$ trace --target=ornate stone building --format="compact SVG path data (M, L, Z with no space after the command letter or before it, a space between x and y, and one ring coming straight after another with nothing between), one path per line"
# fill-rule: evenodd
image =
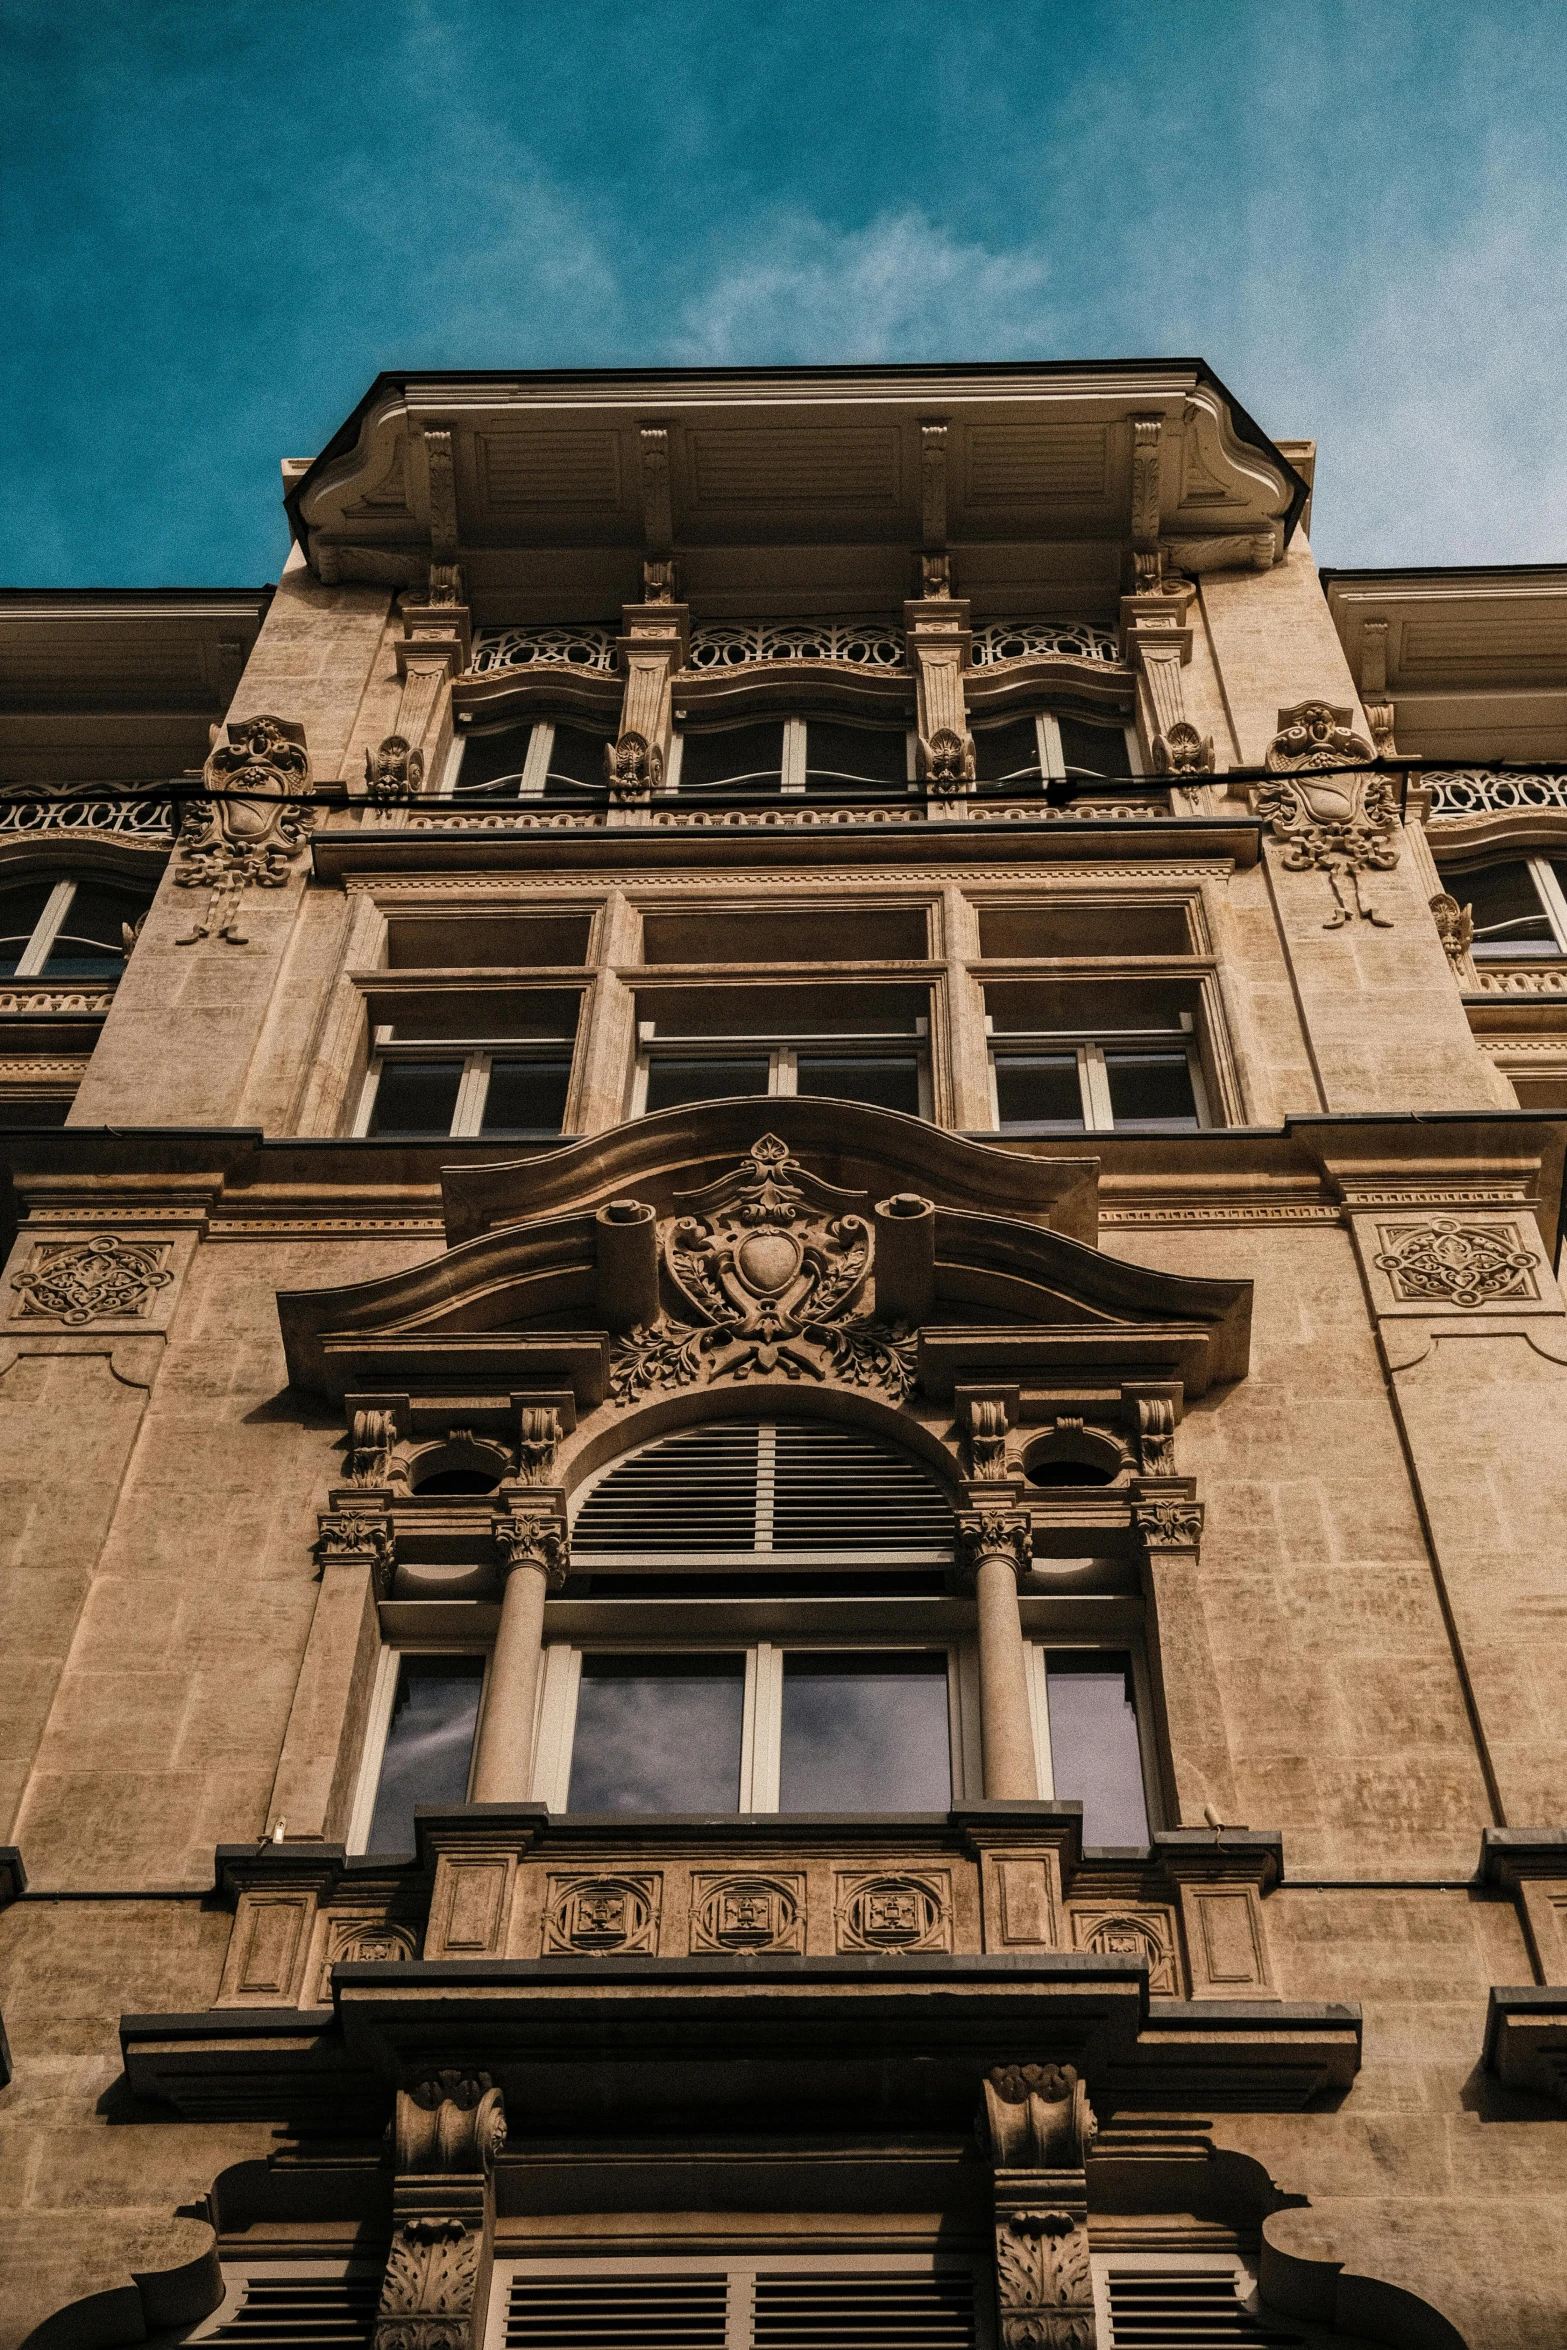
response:
M1198 362L1110 366L381 378L317 460L283 468L295 550L275 592L0 598L0 1141L11 1221L0 1313L4 1577L0 2343L481 2350L1211 2350L1234 2343L1556 2350L1567 2335L1566 1317L1555 1277L1567 1120L1567 573L1317 573L1306 540L1314 448L1270 441Z

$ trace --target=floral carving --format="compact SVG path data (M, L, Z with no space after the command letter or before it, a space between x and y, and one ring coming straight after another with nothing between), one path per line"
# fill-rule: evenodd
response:
M522 1567L533 1567L543 1574L550 1591L562 1589L569 1570L569 1539L566 1529L555 1517L539 1512L512 1517L498 1517L491 1522L494 1541L502 1556L504 1574Z
M1431 897L1429 904L1441 942L1450 961L1456 968L1462 965L1472 946L1474 927L1471 906L1461 904L1454 896L1444 892Z
M1175 1422L1174 1405L1168 1397L1139 1397L1137 1404L1139 1468L1145 1476L1170 1476L1175 1474L1174 1435Z
M384 2276L374 2339L375 2350L467 2350L482 2243L481 2234L457 2218L409 2218L394 2235Z
M1372 758L1371 746L1346 726L1350 713L1315 701L1280 712L1281 727L1267 751L1265 765L1276 780L1256 788L1255 811L1268 820L1274 837L1285 844L1284 863L1289 870L1324 872L1332 890L1335 910L1323 927L1338 929L1358 916L1377 927L1392 927L1361 894L1361 874L1392 869L1398 862L1397 811L1389 783L1382 776L1345 771Z
M951 1946L950 1913L946 1875L937 1873L927 1876L886 1875L840 1879L837 1946L841 1952L949 1950Z
M266 715L229 725L230 740L213 748L204 767L205 782L215 797L192 802L182 823L173 874L177 886L210 890L205 916L175 943L190 944L215 934L234 945L249 943L238 922L244 893L249 886L283 888L306 846L316 812L300 804L311 792L311 771L300 728Z
M36 1248L26 1270L13 1277L12 1287L20 1294L22 1314L52 1317L73 1328L105 1318L145 1318L154 1294L170 1285L174 1275L166 1266L167 1245L123 1240L110 1232L86 1240Z
M369 1561L377 1597L385 1598L390 1594L396 1563L394 1530L389 1516L363 1508L319 1514L316 1556L321 1568L332 1562Z
M988 1511L963 1515L958 1518L959 1562L965 1578L972 1579L987 1560L1002 1559L1017 1575L1030 1572L1032 1565L1032 1520L1027 1512Z
M1200 1543L1204 1520L1203 1504L1190 1502L1159 1502L1140 1504L1132 1512L1133 1529L1146 1548L1194 1548Z
M661 1313L654 1324L633 1329L616 1350L610 1392L623 1405L652 1387L693 1385L699 1380L773 1373L882 1388L900 1401L915 1383L913 1337L856 1310L872 1273L873 1228L865 1216L831 1211L862 1196L822 1185L790 1158L785 1144L770 1134L757 1140L748 1157L714 1184L686 1196L694 1211L660 1224L664 1274L692 1318Z
M1008 1420L1006 1404L998 1399L981 1399L973 1400L969 1406L969 1449L971 1473L976 1480L994 1480L1006 1478L1007 1470L1007 1436Z
M639 803L661 787L663 776L663 754L657 744L650 744L644 736L635 732L625 732L615 742L605 744L605 771L611 802L618 805Z
M1427 1302L1470 1310L1516 1298L1535 1299L1539 1294L1532 1272L1540 1260L1535 1252L1520 1245L1516 1227L1508 1223L1492 1224L1465 1223L1454 1217L1434 1217L1420 1224L1379 1226L1383 1248L1373 1262L1388 1275L1396 1297L1402 1302Z
M404 737L395 734L387 736L374 751L367 748L365 754L365 777L368 797L375 803L384 804L419 789L424 777L424 756L422 750L412 747Z
M558 1409L552 1406L524 1406L521 1411L518 1453L520 1481L527 1485L542 1485L548 1483L563 1432Z
M998 2294L1004 2350L1094 2350L1097 2341L1087 2231L1071 2212L1058 2210L1020 2210L1012 2212L996 2230Z
M950 728L937 728L928 739L921 736L919 743L919 766L928 796L940 798L956 797L970 792L976 780L976 754L972 736L958 733Z
M544 1953L655 1953L658 1942L661 1879L655 1874L551 1879L544 1935Z

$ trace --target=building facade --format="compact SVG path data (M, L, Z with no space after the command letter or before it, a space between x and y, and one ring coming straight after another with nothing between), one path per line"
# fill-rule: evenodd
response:
M1314 446L1270 441L1200 362L1100 366L381 378L317 460L283 467L294 550L275 591L0 598L0 1141L11 1221L0 1313L5 1658L0 1826L0 2345L375 2344L375 2350L1160 2350L1248 2342L1551 2350L1567 2336L1567 1585L1567 1318L1555 1277L1567 1131L1567 570L1317 573L1307 541Z

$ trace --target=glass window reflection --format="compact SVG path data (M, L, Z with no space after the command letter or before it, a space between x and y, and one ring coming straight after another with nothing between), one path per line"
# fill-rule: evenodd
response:
M1048 1652L1046 1662L1051 1761L1056 1800L1083 1802L1083 1844L1108 1847L1146 1847L1149 1837L1132 1664L1126 1651L1090 1650Z
M845 1653L794 1651L784 1659L779 1810L888 1813L949 1810L952 1799L946 1656L939 1652Z
M614 1814L736 1812L738 1805L745 1665L741 1654L588 1657L583 1660L568 1799L569 1811Z
M397 1690L385 1745L367 1850L410 1854L415 1848L413 1813L416 1804L462 1805L467 1798L485 1662L478 1656L405 1654L400 1659Z

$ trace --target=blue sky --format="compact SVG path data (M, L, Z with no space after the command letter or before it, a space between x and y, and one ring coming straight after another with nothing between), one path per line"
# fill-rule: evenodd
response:
M1561 8L1511 0L831 0L77 0L0 0L0 282L7 423L0 582L28 585L249 584L275 575L286 551L277 460L315 452L381 368L1200 355L1269 431L1320 440L1315 548L1329 563L1543 561L1567 558L1567 50Z

